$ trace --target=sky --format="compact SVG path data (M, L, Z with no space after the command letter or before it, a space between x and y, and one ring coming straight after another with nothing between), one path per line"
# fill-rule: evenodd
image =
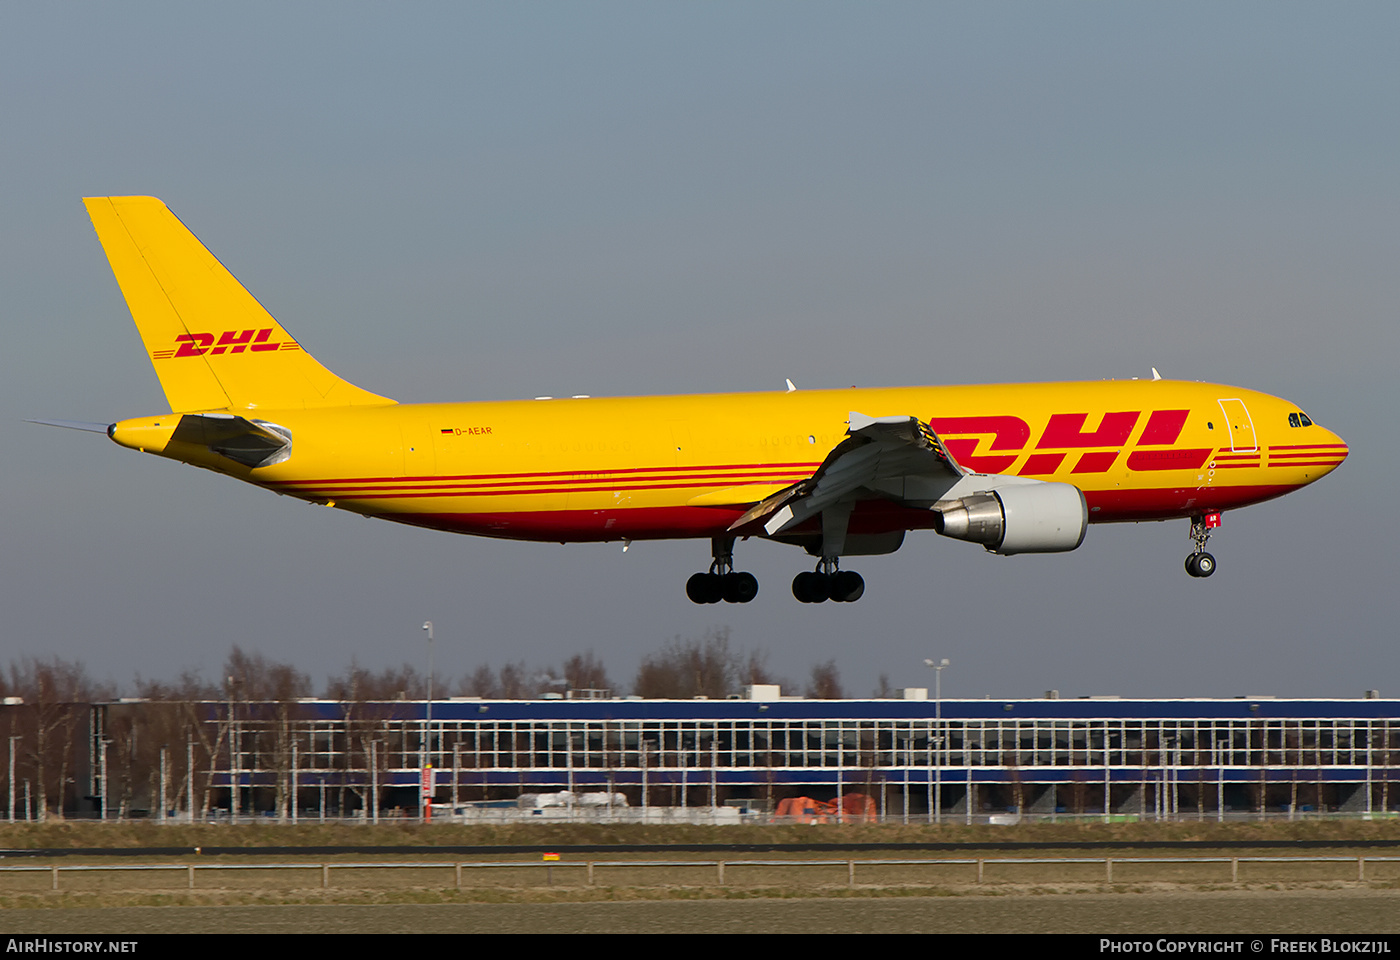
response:
M521 659L543 667L590 649L626 684L644 653L721 628L794 681L833 657L849 692L933 684L923 658L949 658L944 696L1320 696L1399 695L1396 468L1400 269L1400 7L1387 3L748 3L6 3L0 48L0 661L59 655L122 687L192 669L214 679L232 644L295 664L320 683L348 666L426 665L423 620L435 621L437 669L448 677ZM1186 577L1187 522L1096 526L1071 555L1002 558L928 532L911 534L898 554L859 561L868 589L859 604L796 604L788 581L811 562L797 549L749 540L735 556L762 584L752 605L692 606L684 579L710 562L705 541L593 545L509 543L424 531L312 507L88 435L22 423L28 416L108 422L168 410L80 200L86 195L160 196L309 351L350 382L404 402L783 389L785 377L806 388L1167 376L1240 385L1286 397L1351 444L1349 461L1316 486L1228 515L1210 545L1221 566L1210 581Z

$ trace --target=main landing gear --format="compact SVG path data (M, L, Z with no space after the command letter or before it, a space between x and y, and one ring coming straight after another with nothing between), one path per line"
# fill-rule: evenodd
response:
M816 570L800 573L793 580L792 591L795 598L804 603L822 603L829 599L835 602L856 602L863 594L865 585L862 577L854 571L839 571L837 557L823 557Z
M691 601L698 604L711 604L723 601L731 603L747 603L753 600L758 592L758 581L751 573L734 571L732 553L734 538L712 538L713 559L708 573L696 573L689 578L686 585L686 593Z
M1190 536L1195 545L1193 553L1186 558L1185 565L1186 572L1194 578L1208 578L1215 572L1217 564L1213 555L1205 551L1204 547L1210 536L1210 530L1220 526L1221 518L1219 512L1191 517Z

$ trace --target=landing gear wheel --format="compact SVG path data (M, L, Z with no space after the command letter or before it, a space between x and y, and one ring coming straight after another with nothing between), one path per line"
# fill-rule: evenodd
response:
M830 598L831 594L830 578L822 573L809 571L798 574L794 579L792 585L792 591L795 598L804 603L821 603Z
M758 592L758 580L750 573L742 572L728 574L722 577L722 587L723 599L730 603L747 603L753 600Z
M1187 573L1193 577L1204 578L1211 576L1216 570L1216 561L1212 554L1205 552L1189 555L1185 564Z
M840 571L832 576L830 593L832 601L841 602L856 602L863 594L865 586L862 576L853 571Z
M686 585L686 593L691 601L698 604L709 604L718 603L723 597L721 578L717 575L709 573L696 573L689 578Z
M712 553L713 559L708 572L694 574L687 580L686 593L691 601L698 604L711 604L723 601L734 603L747 603L752 601L758 593L758 581L751 573L733 571L733 538L715 537L712 541Z

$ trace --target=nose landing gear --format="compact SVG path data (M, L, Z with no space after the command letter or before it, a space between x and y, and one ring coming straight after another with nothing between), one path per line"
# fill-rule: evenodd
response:
M1210 530L1220 526L1222 521L1219 512L1193 516L1191 522L1190 536L1195 545L1193 553L1186 558L1185 567L1187 573L1194 578L1208 578L1215 572L1217 564L1213 555L1205 551L1204 547L1210 536Z
M756 597L759 588L757 579L751 573L734 571L732 553L734 538L712 538L713 559L708 573L696 573L689 578L686 585L687 596L693 602L699 604L710 604L722 601L732 603L748 603Z

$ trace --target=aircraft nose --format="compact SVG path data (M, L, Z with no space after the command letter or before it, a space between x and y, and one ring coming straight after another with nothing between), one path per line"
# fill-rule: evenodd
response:
M1349 455L1349 447L1345 441L1335 433L1324 428L1319 441L1308 451L1311 455L1305 458L1309 466L1322 469L1319 476L1329 472L1339 466Z

